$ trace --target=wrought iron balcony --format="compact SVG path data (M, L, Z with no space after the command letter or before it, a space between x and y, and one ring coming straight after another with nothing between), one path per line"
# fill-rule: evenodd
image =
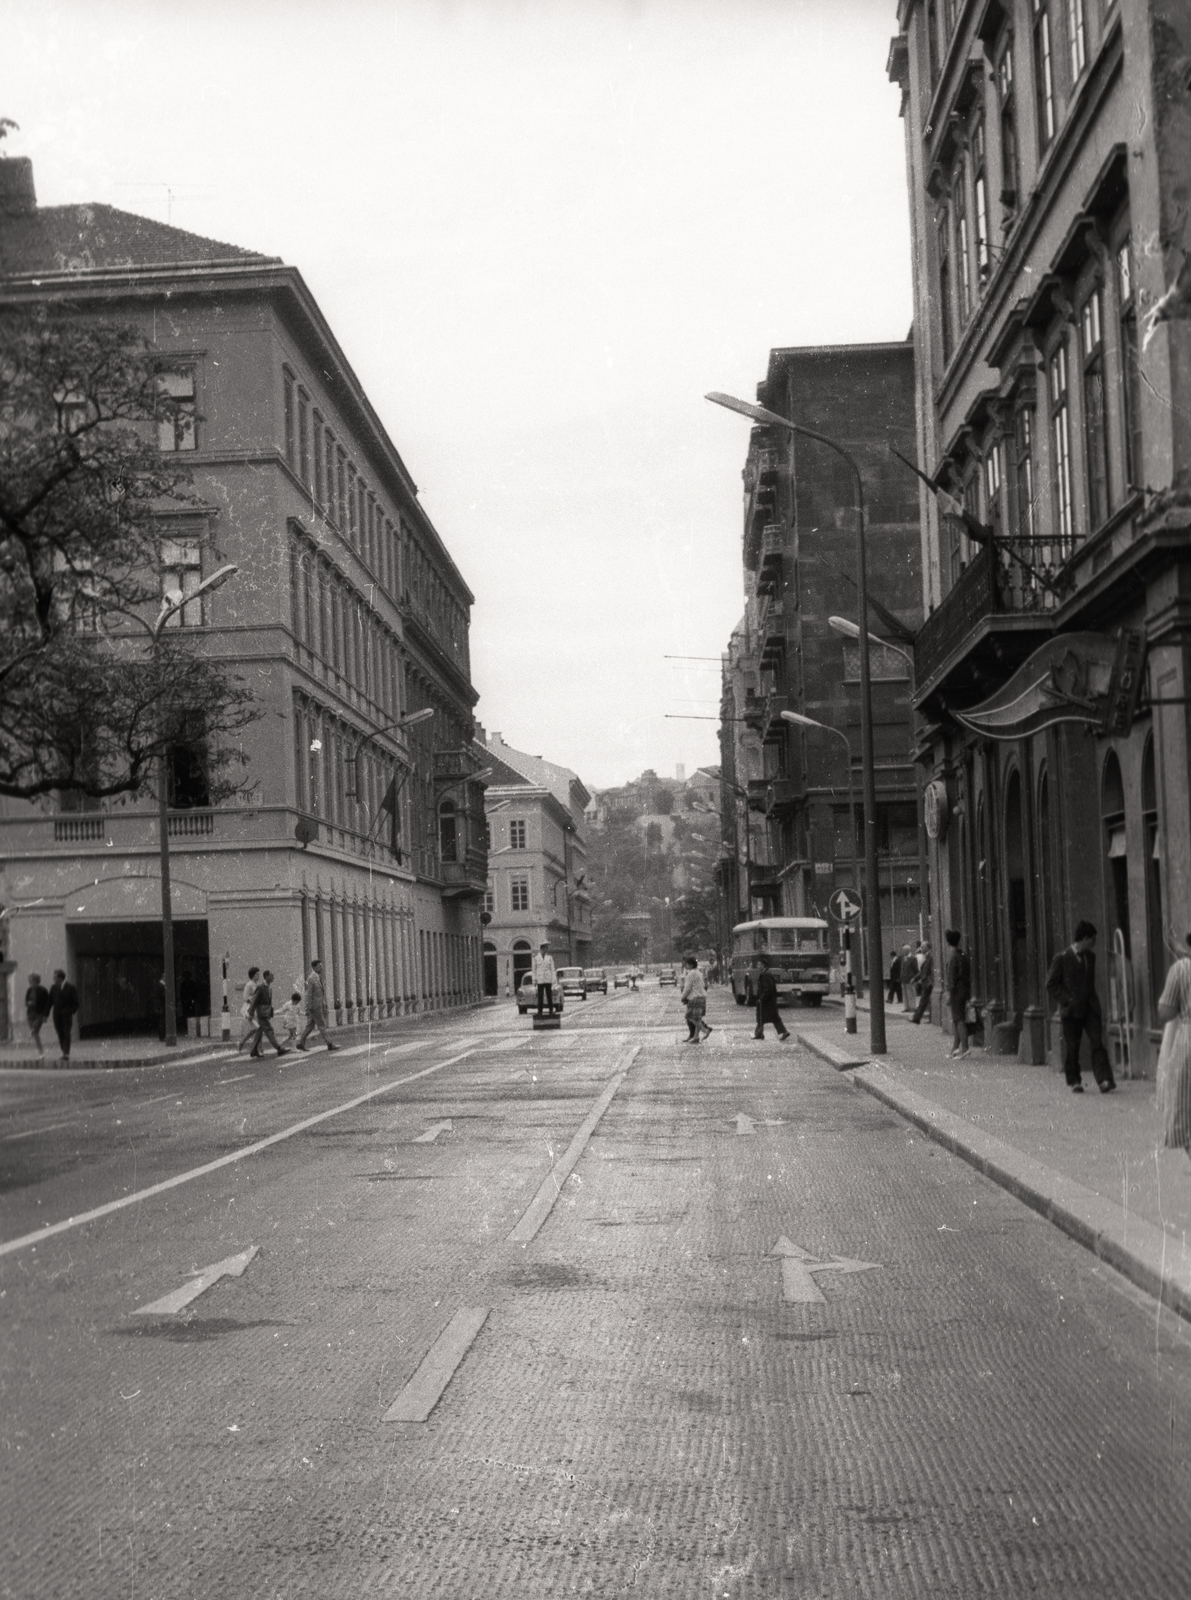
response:
M945 690L946 701L967 706L993 692L1053 630L1054 596L999 547L988 545L978 548L956 583L919 629L914 642L916 703L921 707ZM1021 548L1026 560L1050 577L1047 546L1030 544Z
M752 731L760 733L764 726L766 714L766 698L751 689L746 689L742 720Z
M449 898L477 898L483 895L487 886L487 852L483 849L467 847L462 861L442 862L439 871L445 895Z
M769 779L765 778L748 780L747 788L748 806L750 810L764 814L768 808Z
M786 641L786 611L784 601L771 597L763 603L758 621L758 627L760 647L759 661L762 668L773 667L778 663L785 649Z
M784 526L780 523L771 523L764 526L760 546L760 561L757 580L757 593L777 594L781 588L786 540Z

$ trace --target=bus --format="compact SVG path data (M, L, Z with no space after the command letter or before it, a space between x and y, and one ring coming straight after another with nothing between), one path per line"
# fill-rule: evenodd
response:
M730 979L732 991L737 1005L755 1005L757 980L762 967L769 967L775 977L779 999L796 999L817 1007L829 990L830 958L827 923L824 919L804 917L771 917L742 923L733 928Z

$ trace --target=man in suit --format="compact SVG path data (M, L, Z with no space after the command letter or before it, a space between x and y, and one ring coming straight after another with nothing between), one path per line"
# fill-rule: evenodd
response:
M274 1012L272 990L273 973L266 969L262 974L262 979L254 995L252 1014L256 1027L251 1048L248 1052L251 1057L259 1057L261 1053L260 1047L262 1040L267 1040L280 1056L290 1052L278 1043L272 1024Z
M322 961L314 958L311 963L311 970L306 984L305 999L307 1025L296 1045L299 1050L307 1050L306 1042L312 1031L316 1029L322 1034L327 1050L333 1052L339 1048L331 1039L328 1032L329 1020Z
M1075 928L1072 944L1055 956L1048 973L1047 992L1058 1005L1062 1035L1062 1063L1066 1081L1074 1093L1083 1093L1079 1055L1082 1035L1086 1032L1091 1050L1091 1069L1102 1094L1112 1092L1116 1086L1108 1054L1103 1044L1101 1007L1095 988L1095 968L1094 947L1098 931L1090 922L1082 921Z
M76 988L67 979L64 970L56 969L53 975L53 981L49 995L52 1021L59 1041L61 1052L61 1065L69 1064L74 1016L79 1008L79 998Z

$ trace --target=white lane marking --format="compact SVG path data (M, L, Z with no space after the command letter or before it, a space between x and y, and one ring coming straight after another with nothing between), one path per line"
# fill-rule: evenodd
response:
M426 1041L415 1041L393 1046L385 1050L385 1055L387 1056L408 1054L423 1047Z
M564 1155L554 1166L525 1212L508 1236L508 1242L526 1244L533 1239L549 1215L565 1181L577 1163L592 1133L607 1109L640 1050L641 1046L633 1046L618 1065L616 1072L594 1104L590 1113L573 1138Z
M416 1137L412 1142L426 1144L436 1142L440 1133L452 1131L452 1121L448 1119L434 1124L422 1134Z
M327 1111L315 1115L241 1149L137 1192L54 1224L48 1224L40 1230L0 1244L0 1257L9 1254L57 1234L82 1226L258 1153L332 1117L342 1114L408 1083L444 1069L465 1058L471 1052L465 1051L458 1056L441 1061L410 1075L376 1087Z
M214 1080L217 1085L233 1084L242 1081L247 1081L255 1076L255 1072L251 1072L232 1078Z
M74 1118L64 1121L3 1136L0 1142L4 1142L31 1137L41 1133L75 1125Z
M776 1127L785 1125L785 1119L755 1119L739 1112L734 1118L737 1135L749 1135L754 1133L757 1126Z
M427 1420L489 1315L489 1307L465 1307L457 1311L425 1356L417 1371L384 1414L383 1421L419 1423Z
M170 1091L162 1095L156 1096L141 1102L137 1102L127 1109L138 1109L158 1103L163 1100L178 1098L177 1091Z
M174 1315L225 1276L240 1277L254 1257L259 1253L259 1247L252 1246L244 1251L198 1271L190 1283L152 1303L135 1308L133 1315Z
M833 1257L827 1261L819 1261L782 1235L776 1242L770 1254L781 1258L784 1301L793 1303L826 1304L825 1298L815 1282L812 1273L824 1271L836 1271L847 1274L877 1269L877 1264L837 1257Z

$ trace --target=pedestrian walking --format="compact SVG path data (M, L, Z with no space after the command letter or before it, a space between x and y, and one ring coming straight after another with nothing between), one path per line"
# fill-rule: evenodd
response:
M242 991L241 1015L243 1019L243 1027L236 1051L241 1051L248 1040L256 1031L253 1019L253 1002L259 983L260 967L253 966L248 969L248 976Z
M254 994L252 1006L252 1015L256 1025L249 1056L259 1057L262 1038L273 1046L279 1056L290 1053L277 1040L272 1023L274 1011L271 986L274 976L267 968L261 975L261 980Z
M776 981L771 970L767 968L762 968L757 981L756 996L756 1026L754 1038L763 1040L765 1023L772 1023L780 1039L785 1040L790 1036L780 1015L778 1004Z
M687 1042L701 1043L703 1038L708 1037L713 1030L705 1021L706 1003L706 990L704 980L695 956L686 956L684 960L684 973L678 997L684 1006L688 1029Z
M537 1015L542 1016L544 1003L549 1014L553 1015L553 988L556 976L555 966L547 942L541 942L539 954L533 958L533 980L537 988Z
M50 1016L51 1008L50 994L41 981L40 973L30 973L25 998L26 1017L31 1036L39 1055L44 1055L44 1049L40 1037L40 1031Z
M915 980L917 972L917 960L910 944L906 943L902 948L900 976L903 993L903 1011L912 1013L915 1008L916 1002Z
M888 981L887 1003L900 1002L902 998L902 983L901 978L902 966L901 956L895 948L891 953Z
M305 1006L307 1023L300 1039L296 1040L296 1048L303 1051L307 1049L306 1041L315 1027L321 1033L328 1051L333 1052L339 1048L331 1039L328 1032L328 1013L322 960L314 959L307 979L305 993Z
M918 988L918 1002L912 1019L915 1024L920 1024L924 1014L929 1013L933 993L934 979L934 969L933 956L929 941L921 941L918 948L916 977Z
M1157 1072L1159 1106L1163 1119L1163 1143L1166 1148L1183 1148L1191 1157L1191 959L1183 955L1173 963L1168 973L1158 1008L1159 1020L1165 1025Z
M1081 921L1076 925L1072 944L1055 956L1048 973L1047 992L1058 1005L1062 1037L1062 1062L1066 1082L1074 1093L1083 1093L1079 1054L1082 1035L1087 1034L1090 1048L1092 1073L1102 1093L1111 1093L1116 1087L1107 1050L1103 1043L1101 1006L1095 987L1095 966L1094 947L1098 931L1089 921Z
M300 992L295 990L277 1014L277 1020L284 1032L283 1043L288 1046L296 1043L299 1024L302 996Z
M79 1008L79 997L76 989L67 979L64 970L56 969L53 974L53 980L49 995L51 1016L61 1049L61 1064L69 1063L72 1039L73 1019Z
M953 1032L953 1046L948 1058L965 1057L969 1052L966 1017L971 988L970 959L960 947L961 935L958 930L950 929L945 932L945 940L949 948L945 961L944 982L948 996Z

